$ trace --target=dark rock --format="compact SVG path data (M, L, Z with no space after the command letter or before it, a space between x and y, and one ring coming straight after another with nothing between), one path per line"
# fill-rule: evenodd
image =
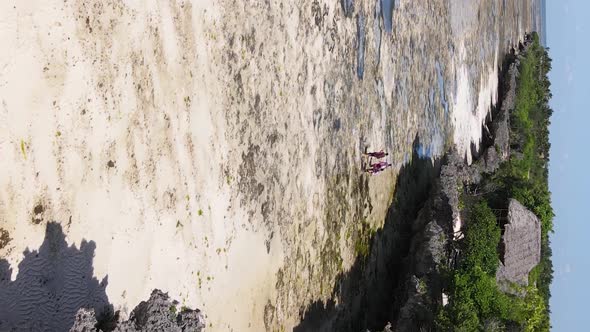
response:
M503 97L501 103L500 110L493 122L493 130L495 138L494 145L495 146L501 161L509 160L510 154L510 114L516 106L516 92L518 73L518 63L516 62L511 64L504 81Z
M424 229L414 243L416 248L412 248L415 255L413 259L414 271L417 276L425 276L431 273L436 273L436 268L445 262L445 248L447 241L447 237L442 227L434 221L430 221L424 228ZM433 211L431 208L429 212Z
M36 214L40 214L44 212L44 209L42 205L40 204L38 204L38 205L34 207L34 213Z
M83 332L93 332L98 331L96 327L97 323L98 323L96 317L94 309L90 309L82 308L76 314L74 324L70 329L70 331Z
M468 182L473 183L479 183L483 174L489 174L495 172L503 162L508 160L511 155L518 158L518 154L517 150L511 151L510 132L510 115L516 106L516 93L518 74L518 66L520 62L517 58L513 63L510 64L503 79L501 90L502 97L499 105L499 109L496 113L490 125L491 130L486 133L492 137L493 143L481 151L479 158L475 163L470 175L468 177Z
M404 305L400 310L398 321L395 331L417 331L430 330L431 323L434 319L433 311L428 297L425 293L425 283L413 275L408 282L408 299Z
M490 148L486 150L483 156L483 167L482 172L487 173L491 173L495 171L499 168L500 165L504 160L498 152L500 150L495 148Z
M442 299L443 271L449 266L450 258L449 244L453 236L453 222L460 212L458 185L467 172L463 166L465 162L457 153L451 152L442 161L440 177L434 183L428 199L412 223L412 236L410 248L405 263L405 283L403 288L398 291L398 298L403 299L399 304L399 313L396 320L395 331L412 331L431 330L434 325L434 314Z
M11 240L8 231L4 230L5 229L0 228L0 249L4 248Z
M34 207L33 212L32 222L37 225L43 222L43 214L45 210L42 204L38 204Z
M177 308L178 302L174 301L171 302L167 294L161 291L156 289L152 293L148 301L142 301L130 314L129 320L120 322L114 322L114 332L154 332L159 331L182 332L199 332L204 331L205 325L205 321L202 314L199 310L193 310L185 308L181 309ZM90 332L99 331L96 326L98 325L96 317L93 309L80 309L76 315L74 324L69 332Z

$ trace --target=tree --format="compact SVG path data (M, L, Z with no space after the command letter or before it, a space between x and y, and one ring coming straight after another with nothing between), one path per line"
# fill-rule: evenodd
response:
M469 221L466 226L465 239L464 238L465 248L465 264L468 266L479 266L486 274L495 275L499 261L497 251L501 236L501 231L497 223L496 216L484 200L472 206Z

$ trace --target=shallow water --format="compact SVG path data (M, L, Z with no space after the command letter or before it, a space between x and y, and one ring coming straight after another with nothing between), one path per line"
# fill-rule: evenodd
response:
M385 28L385 32L390 33L392 32L393 26L393 12L396 6L399 5L399 0L377 0L382 2L380 6L382 11L383 23L383 24Z
M441 102L442 105L445 111L445 115L447 115L449 111L449 107L448 103L446 99L446 95L447 93L445 89L445 84L440 63L436 61L435 66L437 75L438 87L438 91ZM431 103L433 102L432 101L434 97L431 97ZM433 91L430 93L434 93Z

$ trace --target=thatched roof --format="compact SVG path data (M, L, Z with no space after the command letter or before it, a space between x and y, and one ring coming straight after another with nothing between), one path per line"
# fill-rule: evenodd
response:
M497 273L497 281L506 283L506 281L524 286L528 285L528 273L540 262L541 240L541 225L538 218L515 199L510 199L509 203L507 223L505 227L503 238L503 257Z

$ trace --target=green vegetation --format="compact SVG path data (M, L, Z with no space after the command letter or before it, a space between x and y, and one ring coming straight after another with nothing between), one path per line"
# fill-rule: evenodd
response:
M170 306L169 309L170 313L174 316L176 316L177 310L176 306L174 305Z
M370 251L371 241L375 237L376 230L371 227L367 222L363 220L361 224L360 229L357 230L355 244L355 252L357 256L365 258L367 257Z
M450 304L440 312L437 322L440 330L449 331L453 330L460 331L476 331L483 327L486 321L493 319L499 319L507 321L514 321L519 319L517 313L511 308L513 300L507 295L499 291L496 284L495 275L498 264L497 248L500 242L501 233L494 214L485 201L480 201L471 207L469 213L469 220L478 222L470 222L465 230L465 237L461 244L464 255L459 266L454 272L450 282Z
M490 181L494 181L498 186L498 193L515 198L536 214L541 221L542 231L541 262L532 272L530 276L530 283L533 287L527 291L527 304L537 303L536 309L526 311L530 314L526 327L533 326L535 331L546 331L550 330L549 311L550 285L552 281L553 271L549 238L549 233L553 231L553 212L548 184L549 140L549 130L550 118L553 112L548 103L551 96L548 73L551 69L551 60L546 49L540 45L538 35L533 34L533 44L528 50L524 59L521 63L517 94L517 101L515 109L511 117L511 144L513 150L521 152L521 156L512 157ZM488 200L492 201L496 198L492 195Z
M519 69L516 104L510 118L511 128L510 138L511 158L501 166L497 172L486 178L480 186L485 187L483 196L465 198L463 205L468 210L469 220L464 231L465 237L460 243L462 257L457 268L449 279L450 303L439 312L437 320L438 329L459 331L502 330L509 326L516 326L525 331L550 331L549 309L550 287L553 272L549 239L549 233L553 231L553 213L548 185L549 137L549 127L552 111L547 103L551 97L549 81L547 75L551 68L551 61L545 48L540 45L538 35L533 33L531 44L522 58ZM529 274L529 283L524 299L500 292L494 279L499 261L497 251L500 240L500 229L494 210L505 210L508 198L515 198L539 217L542 227L541 263Z
M20 143L21 152L23 156L23 157L26 161L27 157L26 152L26 148L24 140L21 140Z

